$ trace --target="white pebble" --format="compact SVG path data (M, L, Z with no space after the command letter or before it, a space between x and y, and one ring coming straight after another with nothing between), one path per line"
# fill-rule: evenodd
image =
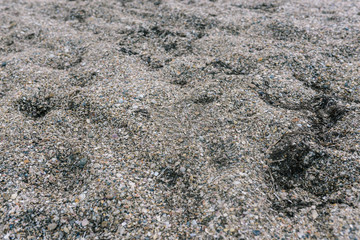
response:
M11 195L11 199L16 199L17 197L17 193L15 193Z
M86 227L84 226L86 226L90 223L89 222L87 219L85 219L81 222L82 226Z
M79 200L81 200L81 201L85 199L86 197L86 195L87 194L83 193L79 195Z
M48 225L48 230L51 231L55 229L56 229L57 225L56 223L53 223Z
M318 214L316 210L312 210L311 213L312 218L315 219L318 217Z

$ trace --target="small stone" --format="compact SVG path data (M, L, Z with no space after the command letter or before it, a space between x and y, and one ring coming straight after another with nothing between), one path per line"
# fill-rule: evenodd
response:
M114 194L110 192L111 193L107 193L105 197L106 199L110 200L114 198Z
M4 193L3 196L4 200L6 200L6 201L10 199L10 195L6 193Z
M83 194L80 194L78 198L79 198L80 201L84 200L86 198L86 194L85 193L81 193Z
M11 195L11 199L13 199L13 200L17 198L17 193L15 193Z
M255 236L258 236L262 233L258 230L254 230L252 231Z
M319 216L316 210L312 210L311 213L312 218L315 219Z
M90 222L86 219L84 219L81 224L82 224L83 227L87 226L89 223Z
M196 220L192 220L191 223L192 226L197 226L197 224Z
M7 63L8 62L3 61L5 62L2 62L1 67L6 67Z
M51 231L55 230L57 228L57 224L55 223L50 224L48 226L48 230Z
M185 173L186 170L185 167L181 167L180 170L182 173Z
M80 168L84 168L85 164L86 166L87 160L86 158L82 158L82 160L81 158L78 164L79 169Z
M69 228L65 227L64 227L63 231L68 234L70 232Z
M108 221L104 221L101 223L101 227L106 228L108 225Z

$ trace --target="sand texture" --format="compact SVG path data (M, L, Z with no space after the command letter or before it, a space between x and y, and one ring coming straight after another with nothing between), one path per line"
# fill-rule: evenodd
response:
M360 1L354 0L231 0L168 0L92 0L0 0L0 239L315 239L360 239Z

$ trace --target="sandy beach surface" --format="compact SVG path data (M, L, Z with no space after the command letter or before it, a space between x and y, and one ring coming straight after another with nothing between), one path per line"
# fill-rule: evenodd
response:
M100 0L96 1L76 0L0 0L0 239L315 239L360 239L360 0L231 0Z

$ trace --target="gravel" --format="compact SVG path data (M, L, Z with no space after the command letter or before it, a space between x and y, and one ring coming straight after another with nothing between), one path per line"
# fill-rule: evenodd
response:
M137 1L37 1L0 1L0 238L6 239L357 239L360 235L360 170L359 154L360 144L360 94L359 1L261 1Z

